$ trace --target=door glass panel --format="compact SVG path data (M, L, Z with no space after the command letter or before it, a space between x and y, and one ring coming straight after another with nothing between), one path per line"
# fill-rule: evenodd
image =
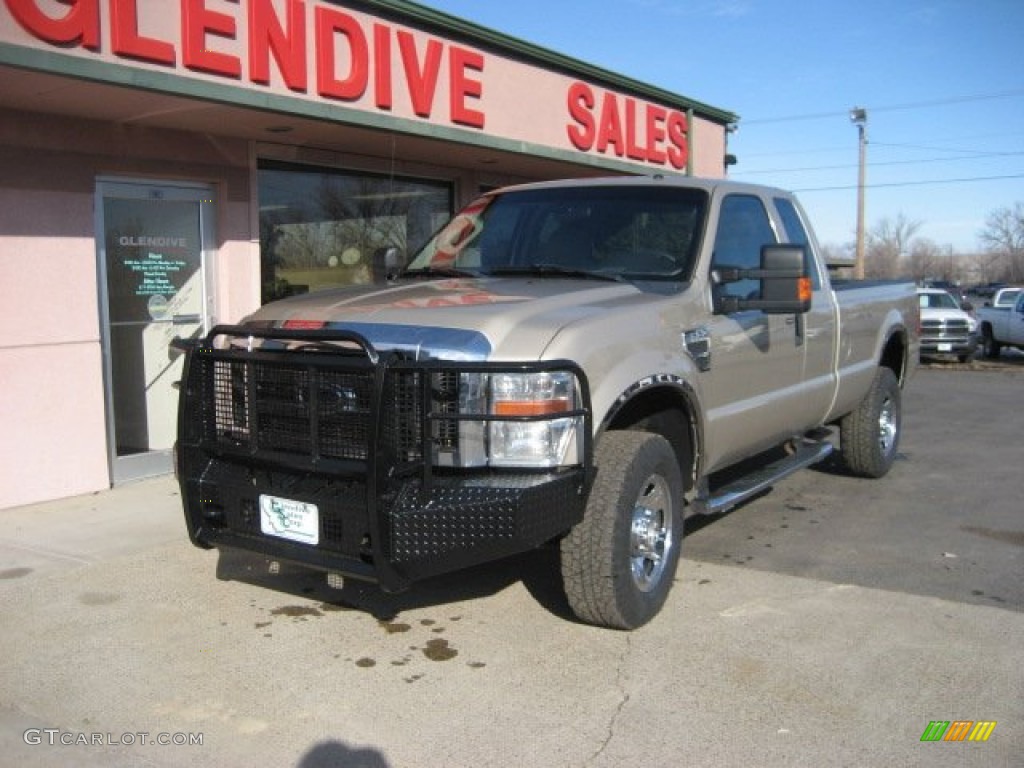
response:
M181 358L168 344L176 337L198 336L204 326L204 203L210 202L207 190L163 188L154 186L115 184L102 196L103 252L101 280L105 289L105 336L108 377L108 412L112 473L116 481L170 470L169 454L175 438L177 391L174 385L181 377ZM158 461L138 461L157 454Z

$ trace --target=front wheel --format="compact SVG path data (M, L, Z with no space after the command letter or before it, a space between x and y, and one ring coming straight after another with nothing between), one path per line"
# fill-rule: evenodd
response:
M992 359L999 358L1002 346L994 337L991 328L985 326L983 333L983 353L986 358Z
M879 368L866 396L857 408L840 421L840 451L843 462L849 471L858 476L874 478L882 477L888 472L896 458L901 428L901 391L895 374L890 368Z
M618 629L632 629L645 624L661 610L675 577L683 533L683 481L678 459L669 442L657 434L628 431L612 431L602 435L595 452L597 475L590 492L584 518L561 543L561 570L566 593L575 615L589 623Z

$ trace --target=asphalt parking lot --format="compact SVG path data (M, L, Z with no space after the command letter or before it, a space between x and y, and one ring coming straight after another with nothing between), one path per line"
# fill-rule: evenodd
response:
M662 615L633 634L596 629L572 622L547 551L430 582L398 598L352 584L338 591L303 573L272 571L265 562L201 551L187 543L174 482L166 477L91 496L0 512L0 764L23 766L349 766L356 768L459 766L886 766L1022 766L1024 732L1024 506L1022 502L1024 356L1008 355L1001 362L924 366L906 392L901 460L882 481L855 480L828 466L800 473L727 516L692 521L676 586ZM921 742L932 721L996 722L986 742Z

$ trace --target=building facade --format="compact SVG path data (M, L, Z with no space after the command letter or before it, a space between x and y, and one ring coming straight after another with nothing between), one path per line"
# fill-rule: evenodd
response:
M167 343L240 318L273 298L373 280L374 255L390 248L410 254L457 208L485 190L505 184L562 177L641 173L724 176L730 113L597 68L415 4L393 0L0 0L0 435L0 508L99 490L120 482L170 471L180 362Z

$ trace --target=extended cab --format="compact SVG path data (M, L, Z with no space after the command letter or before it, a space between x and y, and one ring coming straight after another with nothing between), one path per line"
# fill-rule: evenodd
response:
M986 357L997 358L1004 346L1024 349L1024 292L1019 288L1004 288L997 292L990 306L981 307L977 312L981 331L983 350Z
M895 460L901 425L901 388L918 360L917 304L912 283L833 284L797 200L782 190L722 181L656 177L579 180L528 185L487 193L461 211L398 273L382 284L300 296L265 306L238 326L214 328L204 340L178 345L188 353L181 390L177 465L189 534L197 546L242 549L400 590L428 577L553 543L560 548L562 578L572 609L584 621L617 628L636 628L658 613L675 578L685 515L724 511L763 491L794 470L824 460L833 449L835 426L842 460L852 474L881 478Z

